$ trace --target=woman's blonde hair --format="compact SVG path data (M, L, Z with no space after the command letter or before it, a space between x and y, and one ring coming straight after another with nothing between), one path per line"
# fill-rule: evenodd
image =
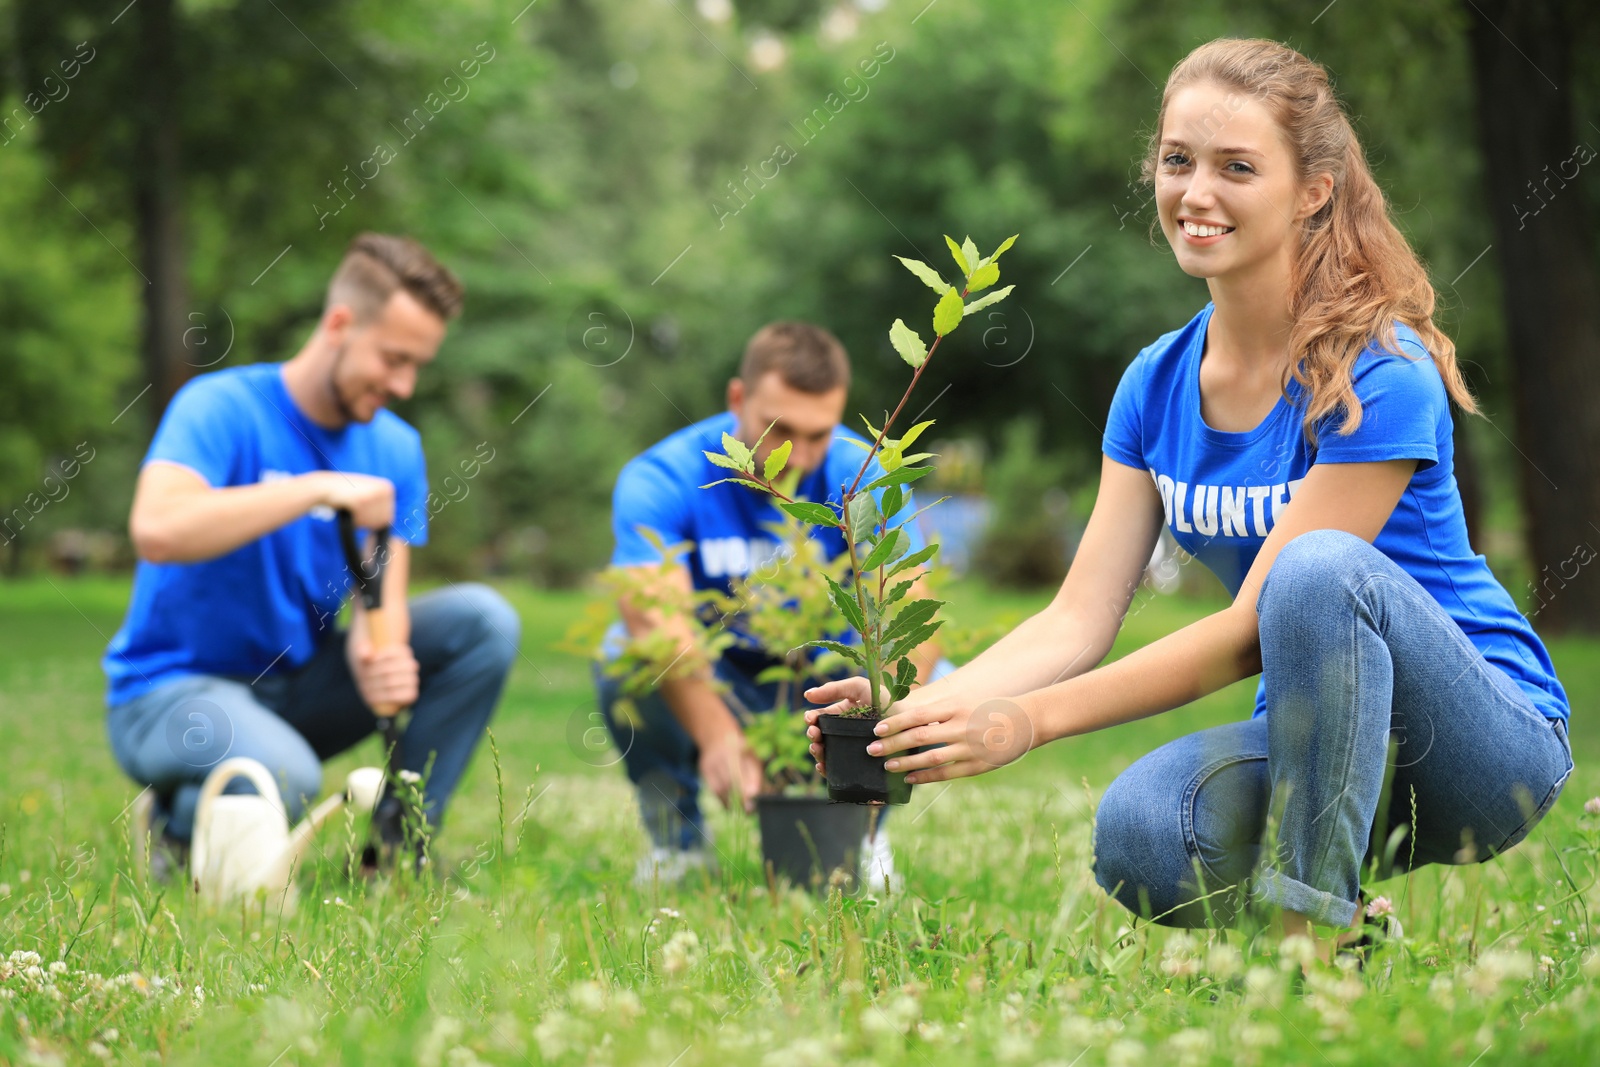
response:
M1303 427L1307 440L1315 443L1314 424L1342 406L1347 416L1338 432L1349 435L1361 424L1362 410L1351 381L1354 361L1372 342L1401 355L1393 326L1396 319L1415 330L1434 361L1450 396L1466 412L1476 414L1479 409L1458 368L1453 342L1434 325L1435 292L1421 262L1390 218L1386 197L1374 179L1352 125L1332 89L1326 69L1285 45L1264 39L1217 39L1195 49L1172 69L1143 167L1145 180L1153 183L1167 106L1180 87L1208 82L1241 92L1265 105L1283 130L1302 182L1326 172L1334 178L1332 196L1317 213L1304 220L1291 283L1289 351L1299 356L1289 371L1306 391Z

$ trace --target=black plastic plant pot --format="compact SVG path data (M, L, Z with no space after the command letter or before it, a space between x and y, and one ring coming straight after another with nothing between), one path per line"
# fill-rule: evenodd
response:
M871 718L850 718L834 715L822 715L816 720L822 734L823 754L829 799L836 803L869 804L907 804L912 790L903 772L890 772L885 769L885 757L868 755L866 748L875 738L873 731L878 720Z
M826 888L835 869L843 869L854 882L869 814L864 808L838 805L821 796L789 796L770 794L756 797L764 866L769 867L775 876L785 877L794 885L816 889Z

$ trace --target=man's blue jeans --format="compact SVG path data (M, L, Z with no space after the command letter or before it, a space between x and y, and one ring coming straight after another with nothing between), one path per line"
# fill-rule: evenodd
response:
M679 849L704 848L708 841L698 800L701 782L698 771L699 750L688 733L684 730L658 691L634 700L640 725L635 727L617 719L614 709L621 690L618 679L605 676L602 664L596 663L593 669L600 711L632 784L636 785L643 822L655 846ZM746 672L725 656L715 663L715 674L728 688L723 698L740 718L773 710L779 702L779 682L756 684L753 671ZM607 649L615 648L626 636L618 623L607 635ZM930 682L956 669L948 660L940 659L930 677ZM791 708L813 708L798 692L790 692Z
M198 789L212 767L227 757L242 756L259 760L276 778L292 821L321 793L321 762L351 747L376 731L376 718L361 697L345 660L346 632L336 630L302 668L258 678L197 675L170 682L109 710L107 727L116 761L135 781L155 787L167 817L166 832L183 841L191 835ZM520 638L520 619L496 591L479 584L458 584L410 599L411 646L420 668L419 694L400 745L403 769L429 774L423 789L428 826L435 828L499 699ZM236 779L229 792L255 792L246 781Z
M1519 843L1552 806L1574 767L1564 722L1545 717L1504 671L1488 663L1429 593L1376 547L1347 531L1317 530L1292 539L1275 561L1257 599L1267 715L1183 736L1142 757L1112 783L1101 800L1096 822L1094 870L1098 883L1131 910L1169 926L1227 925L1250 899L1303 914L1320 924L1345 926L1356 916L1361 877L1375 861L1379 878L1429 863L1465 863L1489 859ZM1386 846L1393 830L1407 829L1391 861Z

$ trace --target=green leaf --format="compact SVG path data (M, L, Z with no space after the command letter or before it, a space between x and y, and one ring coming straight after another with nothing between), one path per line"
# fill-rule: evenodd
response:
M886 643L930 621L944 602L930 598L908 601L897 613L893 621L883 635L883 639Z
M904 554L909 545L909 537L904 530L897 530L883 536L861 563L861 569L863 573L872 571Z
M995 263L1003 253L1009 249L1017 240L1019 235L1014 235L1007 239L998 247L994 253L984 259L980 266L984 264Z
M882 447L878 454L879 465L887 472L896 470L904 465L904 458L899 445Z
M912 521L918 516L950 498L947 496L943 496L932 502L923 506L909 516L897 523L896 527L903 527Z
M769 682L778 682L788 680L792 680L794 672L792 668L785 664L778 664L760 671L755 679L757 684L765 684Z
M1016 286L1012 285L995 291L966 305L964 309L964 315L969 315L983 308L999 302L1007 297Z
M727 433L722 433L722 444L727 455L740 465L740 469L748 471L753 470L752 455L750 448L736 438Z
M865 666L863 650L858 646L849 645L830 640L817 640L808 643L814 646L833 652L861 666Z
M935 270L921 261L895 256L907 269L937 293L941 295L952 287L944 281Z
M968 276L977 269L980 264L980 257L976 245L969 236L964 239L961 249L964 259L970 265Z
M875 441L882 435L882 431L873 426L864 414L860 415L868 431L869 436Z
M911 427L899 441L899 445L902 449L910 446L926 429L934 424L936 420L928 420Z
M937 620L906 633L895 639L885 656L886 660L893 660L909 653L931 638L942 626L942 620Z
M897 318L891 327L889 334L892 345L906 363L917 369L927 360L927 349L925 344L917 333L909 328L902 320ZM951 287L946 287L944 291L946 297L956 291Z
M700 486L701 489L708 489L720 484L729 483L744 485L765 492L767 491L765 486L758 482L747 478L725 478Z
M849 625L859 632L866 632L865 620L860 607L853 595L828 574L823 575L829 587L829 595L835 607Z
M779 507L794 518L815 525L837 527L841 525L839 515L828 505L805 501L779 501Z
M859 492L850 502L848 515L849 533L853 542L866 541L871 535L881 518L878 511L875 499L870 492Z
M968 281L967 293L971 294L990 287L998 281L1000 276L998 265L990 263L976 269Z
M933 327L936 334L942 337L953 331L960 322L964 314L963 300L958 292L951 288L940 300L933 315Z
M719 467L744 472L745 468L733 459L725 455L703 450L703 453L710 462Z
M973 268L973 263L967 260L961 247L949 236L945 234L945 240L960 270L963 277L969 276Z
M896 677L891 686L892 700L897 701L904 699L909 693L916 680L916 667L908 658L901 658L896 663Z
M903 466L886 474L864 487L865 491L871 491L889 486L901 485L913 482L933 472L933 467L907 467ZM886 509L887 514L894 514Z
M792 450L792 440L786 440L772 451L766 459L764 469L764 475L767 481L772 481L785 467Z
M915 553L901 560L892 567L885 577L892 578L902 572L925 563L933 557L937 551L938 545L929 545Z
M903 505L904 501L904 492L900 486L891 486L886 489L880 502L880 511L887 517L891 517L897 514Z
M871 452L872 446L867 442L859 440L853 437L847 436L841 434L833 439L844 442L859 448L865 452Z
M915 583L916 579L908 579L894 585L886 595L883 601L883 607L887 607L899 601Z
M762 431L754 445L750 449L752 455L759 450L762 443L767 435L777 423L776 418Z

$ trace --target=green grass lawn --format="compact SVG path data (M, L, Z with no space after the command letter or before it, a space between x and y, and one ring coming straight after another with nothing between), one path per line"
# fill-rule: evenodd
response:
M137 792L114 765L105 739L98 658L126 603L125 582L42 578L0 585L0 744L10 760L0 797L0 1063L314 1063L763 1065L1033 1063L1102 1064L1600 1063L1600 958L1594 950L1598 828L1581 808L1600 788L1586 712L1600 695L1600 642L1554 641L1551 650L1577 710L1577 771L1555 810L1522 846L1492 864L1425 870L1384 885L1407 932L1361 974L1319 969L1299 985L1265 938L1176 932L1135 923L1094 885L1089 869L1092 804L1120 769L1165 739L1249 714L1253 679L1171 714L1054 745L981 780L919 788L893 836L910 892L883 904L768 887L750 820L719 814L713 821L724 863L718 881L651 893L629 885L644 839L615 754L593 748L587 664L552 647L583 606L583 595L506 587L524 620L523 653L493 727L498 756L480 749L441 839L441 878L353 884L339 877L349 831L338 823L325 829L322 856L302 873L300 908L290 916L208 911L180 886L149 885L130 865L124 810ZM1114 655L1183 626L1221 603L1155 598L1128 621ZM1002 595L962 584L949 597L962 622L1021 617L1046 597ZM380 755L371 741L329 765L327 783Z

